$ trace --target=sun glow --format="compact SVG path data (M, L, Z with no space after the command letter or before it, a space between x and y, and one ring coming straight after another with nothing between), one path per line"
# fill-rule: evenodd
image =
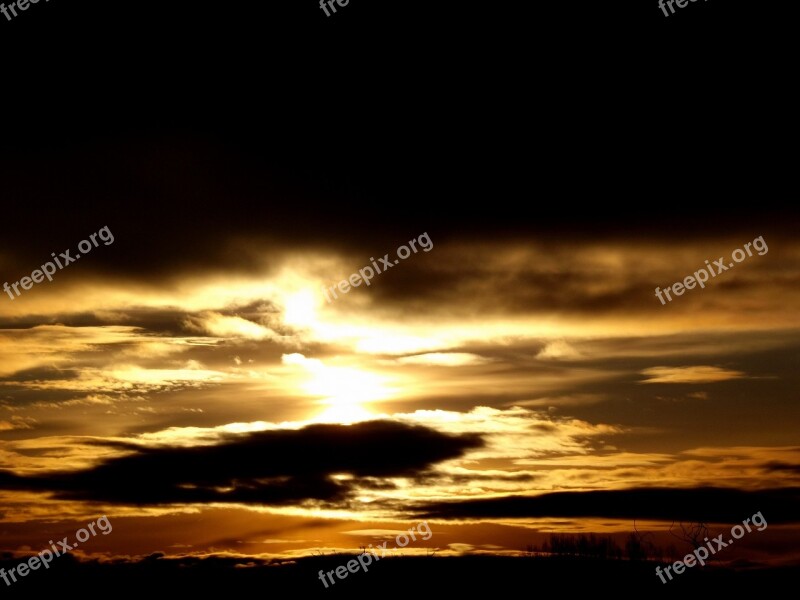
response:
M366 408L365 404L387 398L394 392L388 385L387 378L378 374L357 368L325 365L321 360L308 358L298 353L283 355L284 364L301 366L305 371L305 380L299 384L300 389L310 395L320 397L319 404L329 407L315 417L316 421L347 423L373 418L377 415Z
M285 302L284 321L286 324L298 327L308 327L317 323L316 310L316 305L319 301L311 291L307 290L302 290L286 297Z

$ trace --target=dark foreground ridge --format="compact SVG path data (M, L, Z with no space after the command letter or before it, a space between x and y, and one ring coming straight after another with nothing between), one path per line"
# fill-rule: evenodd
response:
M796 581L800 568L765 568L743 565L735 569L713 566L690 570L664 586L654 574L656 563L574 558L473 556L453 557L386 557L365 572L359 571L325 588L319 578L319 570L330 571L354 558L353 553L301 558L295 561L267 561L218 557L169 559L158 554L137 562L81 562L67 555L54 562L49 570L32 572L9 587L0 581L5 597L30 597L30 593L75 593L86 598L110 598L118 592L162 595L166 593L207 595L242 590L270 595L276 593L309 594L320 597L385 592L393 597L397 591L427 598L433 595L465 593L472 597L475 593L546 594L608 590L627 595L640 594L672 595L689 591L727 592L733 590L764 590ZM0 566L8 570L19 562L5 557Z

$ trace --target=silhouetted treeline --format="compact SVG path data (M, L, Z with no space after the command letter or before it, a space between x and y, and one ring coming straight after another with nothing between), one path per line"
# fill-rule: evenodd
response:
M663 549L654 545L645 535L632 533L627 537L624 547L620 547L611 536L588 534L554 534L540 546L528 545L526 550L533 555L548 555L567 556L604 559L641 561L650 559L661 560L665 554ZM670 549L670 553L674 553L674 549Z

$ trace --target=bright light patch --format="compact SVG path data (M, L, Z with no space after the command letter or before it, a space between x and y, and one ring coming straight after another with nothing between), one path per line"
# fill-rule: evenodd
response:
M320 359L310 359L298 353L282 355L283 364L301 366L308 376L300 385L301 389L310 395L321 397L320 403L329 406L316 420L350 423L376 416L361 405L383 399L391 395L392 391L387 385L385 377L358 368L331 366L325 365Z

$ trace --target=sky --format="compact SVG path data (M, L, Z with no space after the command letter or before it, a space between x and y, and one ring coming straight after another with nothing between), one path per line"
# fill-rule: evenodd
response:
M78 561L141 563L149 556L289 561L391 542L415 525L429 523L431 535L392 551L402 556L522 556L559 534L610 535L621 547L634 532L676 558L688 550L680 529L702 522L714 536L758 514L768 525L731 544L717 560L732 567L795 566L800 562L798 357L800 348L800 215L789 194L794 163L772 136L786 130L787 79L779 67L780 35L764 46L741 45L742 22L755 29L770 20L762 13L695 3L672 17L642 3L595 3L585 12L544 5L532 21L494 10L418 9L353 1L332 17L299 2L206 11L112 9L110 3L40 3L0 28L8 106L0 123L0 549L3 560L25 558L104 516L112 526L72 550ZM764 107L743 99L744 88L763 90Z
M0 296L0 469L4 550L21 554L107 514L114 534L93 539L84 556L214 556L293 557L357 549L429 518L434 537L403 552L518 554L558 532L628 535L635 528L651 531L667 547L672 520L735 523L761 511L770 529L729 555L780 564L797 560L796 498L800 460L797 432L798 258L795 215L769 206L760 214L691 220L678 213L654 221L620 207L604 218L595 207L561 209L544 193L499 202L485 219L486 202L469 203L464 185L452 186L453 199L432 210L404 198L407 186L443 184L424 167L397 189L386 189L387 170L289 164L253 152L245 143L195 145L143 136L132 143L30 154L5 163L4 184L19 196L15 220L23 226L5 237L0 255L4 282L15 284L59 255L63 268ZM660 301L656 294L705 267L718 264L706 283ZM70 200L49 208L46 221L32 209L54 196ZM494 182L476 179L475 190Z

